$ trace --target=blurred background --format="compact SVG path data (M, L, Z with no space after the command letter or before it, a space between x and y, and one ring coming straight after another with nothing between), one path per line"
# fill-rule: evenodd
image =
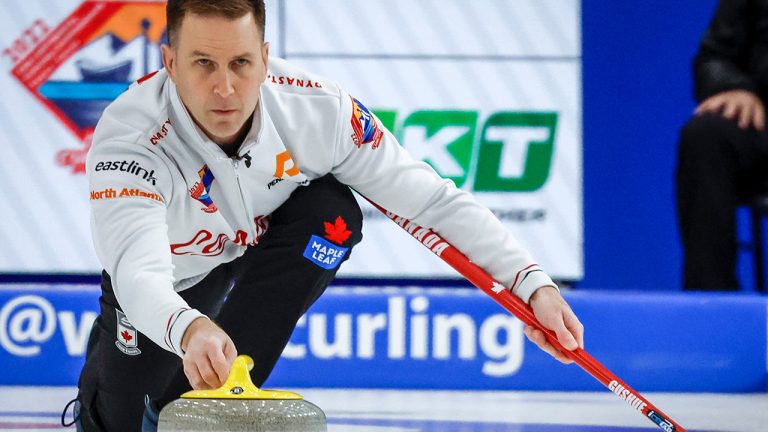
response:
M640 391L766 392L766 301L756 292L751 254L745 251L738 262L743 291L730 294L692 294L681 290L681 247L675 213L674 174L678 133L694 109L691 62L716 6L716 0L641 1L557 0L377 0L358 2L347 0L267 0L267 35L272 53L336 81L372 109L408 150L489 206L553 277L572 289L565 294L586 325L590 351ZM93 129L103 108L138 78L160 67L159 46L164 37L164 2L57 0L0 1L0 140L4 210L0 232L0 365L0 385L75 385L88 331L95 316L100 267L91 248L84 160ZM523 339L521 324L458 278L454 272L387 220L368 208L364 241L345 265L336 284L302 321L271 383L290 386L562 390L595 390L601 387L577 368L561 368ZM389 326L362 347L357 325L362 318L384 314ZM414 342L413 327L420 317L428 317L427 339ZM741 238L751 239L746 210L739 212ZM57 370L17 373L56 363ZM439 379L439 371L450 371L452 380ZM412 344L401 354L391 346Z
M267 36L273 53L334 80L376 111L409 150L476 195L496 212L556 279L574 282L579 288L669 291L680 287L680 249L674 210L673 175L678 131L693 110L691 60L717 3L713 0L669 2L608 2L565 0L459 2L370 2L358 9L343 1L327 1L322 7L299 0L269 2ZM71 281L74 275L95 275L100 269L90 243L83 162L92 130L103 108L132 81L160 67L159 44L164 36L163 4L102 2L110 7L89 18L82 1L2 2L2 119L0 142L5 150L2 179L9 202L0 232L7 246L0 256L0 271L4 280L39 279L39 275L56 275ZM417 248L405 246L410 240L381 220L366 235L371 237L341 273L349 277L453 277L449 270ZM516 113L503 140L489 139L484 127L506 113ZM526 114L556 113L550 128L532 126ZM749 259L739 268L746 288L753 286ZM490 140L489 152L479 161L481 144ZM57 43L38 47L53 32ZM381 251L388 259L364 259ZM544 149L543 153L527 152L529 145Z

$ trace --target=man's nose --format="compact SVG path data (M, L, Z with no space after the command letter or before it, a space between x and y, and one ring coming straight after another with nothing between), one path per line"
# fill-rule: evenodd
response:
M217 73L215 77L214 88L214 92L219 96L225 98L233 94L234 93L233 78L230 70L224 70Z

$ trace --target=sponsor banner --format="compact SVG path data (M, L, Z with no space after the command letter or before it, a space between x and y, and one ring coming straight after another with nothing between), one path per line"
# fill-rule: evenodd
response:
M293 30L285 35L285 51L288 56L321 56L326 55L369 56L373 53L382 56L407 56L430 55L444 56L467 55L476 56L579 57L581 52L581 0L519 0L509 1L487 0L370 0L358 5L346 0L324 0L321 7L313 0L287 0L285 11L286 28ZM328 26L334 22L344 23L337 26Z
M101 290L94 286L26 286L12 288L0 287L0 365L0 385L76 385L84 359L89 335L98 313L98 298Z
M267 385L271 387L335 387L429 389L571 390L600 390L604 387L575 365L563 366L524 339L522 324L479 291L463 289L398 289L383 288L330 288L300 321ZM610 294L591 292L565 295L586 326L586 349L627 384L640 391L749 392L766 390L766 322L767 298L754 296L698 295ZM0 289L0 365L0 385L75 385L83 362L88 335L97 313L99 290L95 287L44 286L21 288L12 286ZM108 329L115 337L115 348L141 357L142 344L152 343L125 319L120 319L117 328ZM610 389L636 408L640 407L618 382Z
M438 173L472 193L498 216L553 278L576 280L583 277L581 126L580 0L522 0L514 2L445 0L368 2L365 8L351 8L344 0L330 0L319 6L308 0L268 2L267 37L272 53L331 79L356 96L355 144L377 148L383 135L379 125L389 129L414 156L432 165ZM6 150L0 180L12 205L0 229L0 237L14 239L0 255L0 272L97 273L101 268L90 245L89 201L125 196L163 200L145 190L88 190L83 169L94 128L103 109L134 81L161 67L160 48L165 32L164 1L62 0L44 6L38 2L0 5L0 84L5 96L0 104L0 142ZM363 204L366 220L363 241L340 271L342 275L364 277L455 277L455 273L401 233L367 204ZM156 183L154 172L132 160L103 160L97 171L120 171L138 176L149 186ZM277 156L275 183L289 179L301 183L306 181L287 153ZM201 201L202 211L218 211L207 191L214 179L202 170L200 182L190 193ZM167 119L149 139L155 145L167 135L169 124ZM268 76L270 80L292 86L291 77ZM21 193L28 190L44 191L39 194ZM300 85L318 87L318 81Z
M579 62L530 64L513 61L447 60L432 61L412 60L357 60L311 59L298 61L305 67L326 74L333 74L354 94L367 94L365 104L415 158L426 161L441 175L474 195L479 202L488 207L529 251L546 272L556 279L577 280L583 278L583 255L580 70ZM454 271L417 246L372 207L361 200L365 216L364 239L341 270L341 275L358 276L456 277Z

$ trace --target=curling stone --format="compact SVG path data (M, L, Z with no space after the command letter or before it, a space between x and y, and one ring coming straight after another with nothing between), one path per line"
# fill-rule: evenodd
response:
M303 399L301 395L290 392L259 389L253 384L249 373L254 364L252 358L242 354L235 360L226 383L220 389L210 390L196 390L185 393L178 399L164 408L159 415L158 432L180 431L191 432L219 432L228 431L269 432L326 432L326 418L324 413L319 407Z

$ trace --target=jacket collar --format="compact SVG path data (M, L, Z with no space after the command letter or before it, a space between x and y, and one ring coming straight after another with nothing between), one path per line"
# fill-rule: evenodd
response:
M178 135L185 144L195 150L203 152L216 159L225 159L229 158L223 150L204 133L194 121L181 99L176 86L168 75L166 84L168 97L170 102L169 115L172 125L177 125L176 130ZM260 87L260 98L253 117L251 128L238 150L238 155L242 156L258 143L264 140L265 136L278 137L267 113L263 107L264 103L263 91ZM265 129L269 132L264 133Z

